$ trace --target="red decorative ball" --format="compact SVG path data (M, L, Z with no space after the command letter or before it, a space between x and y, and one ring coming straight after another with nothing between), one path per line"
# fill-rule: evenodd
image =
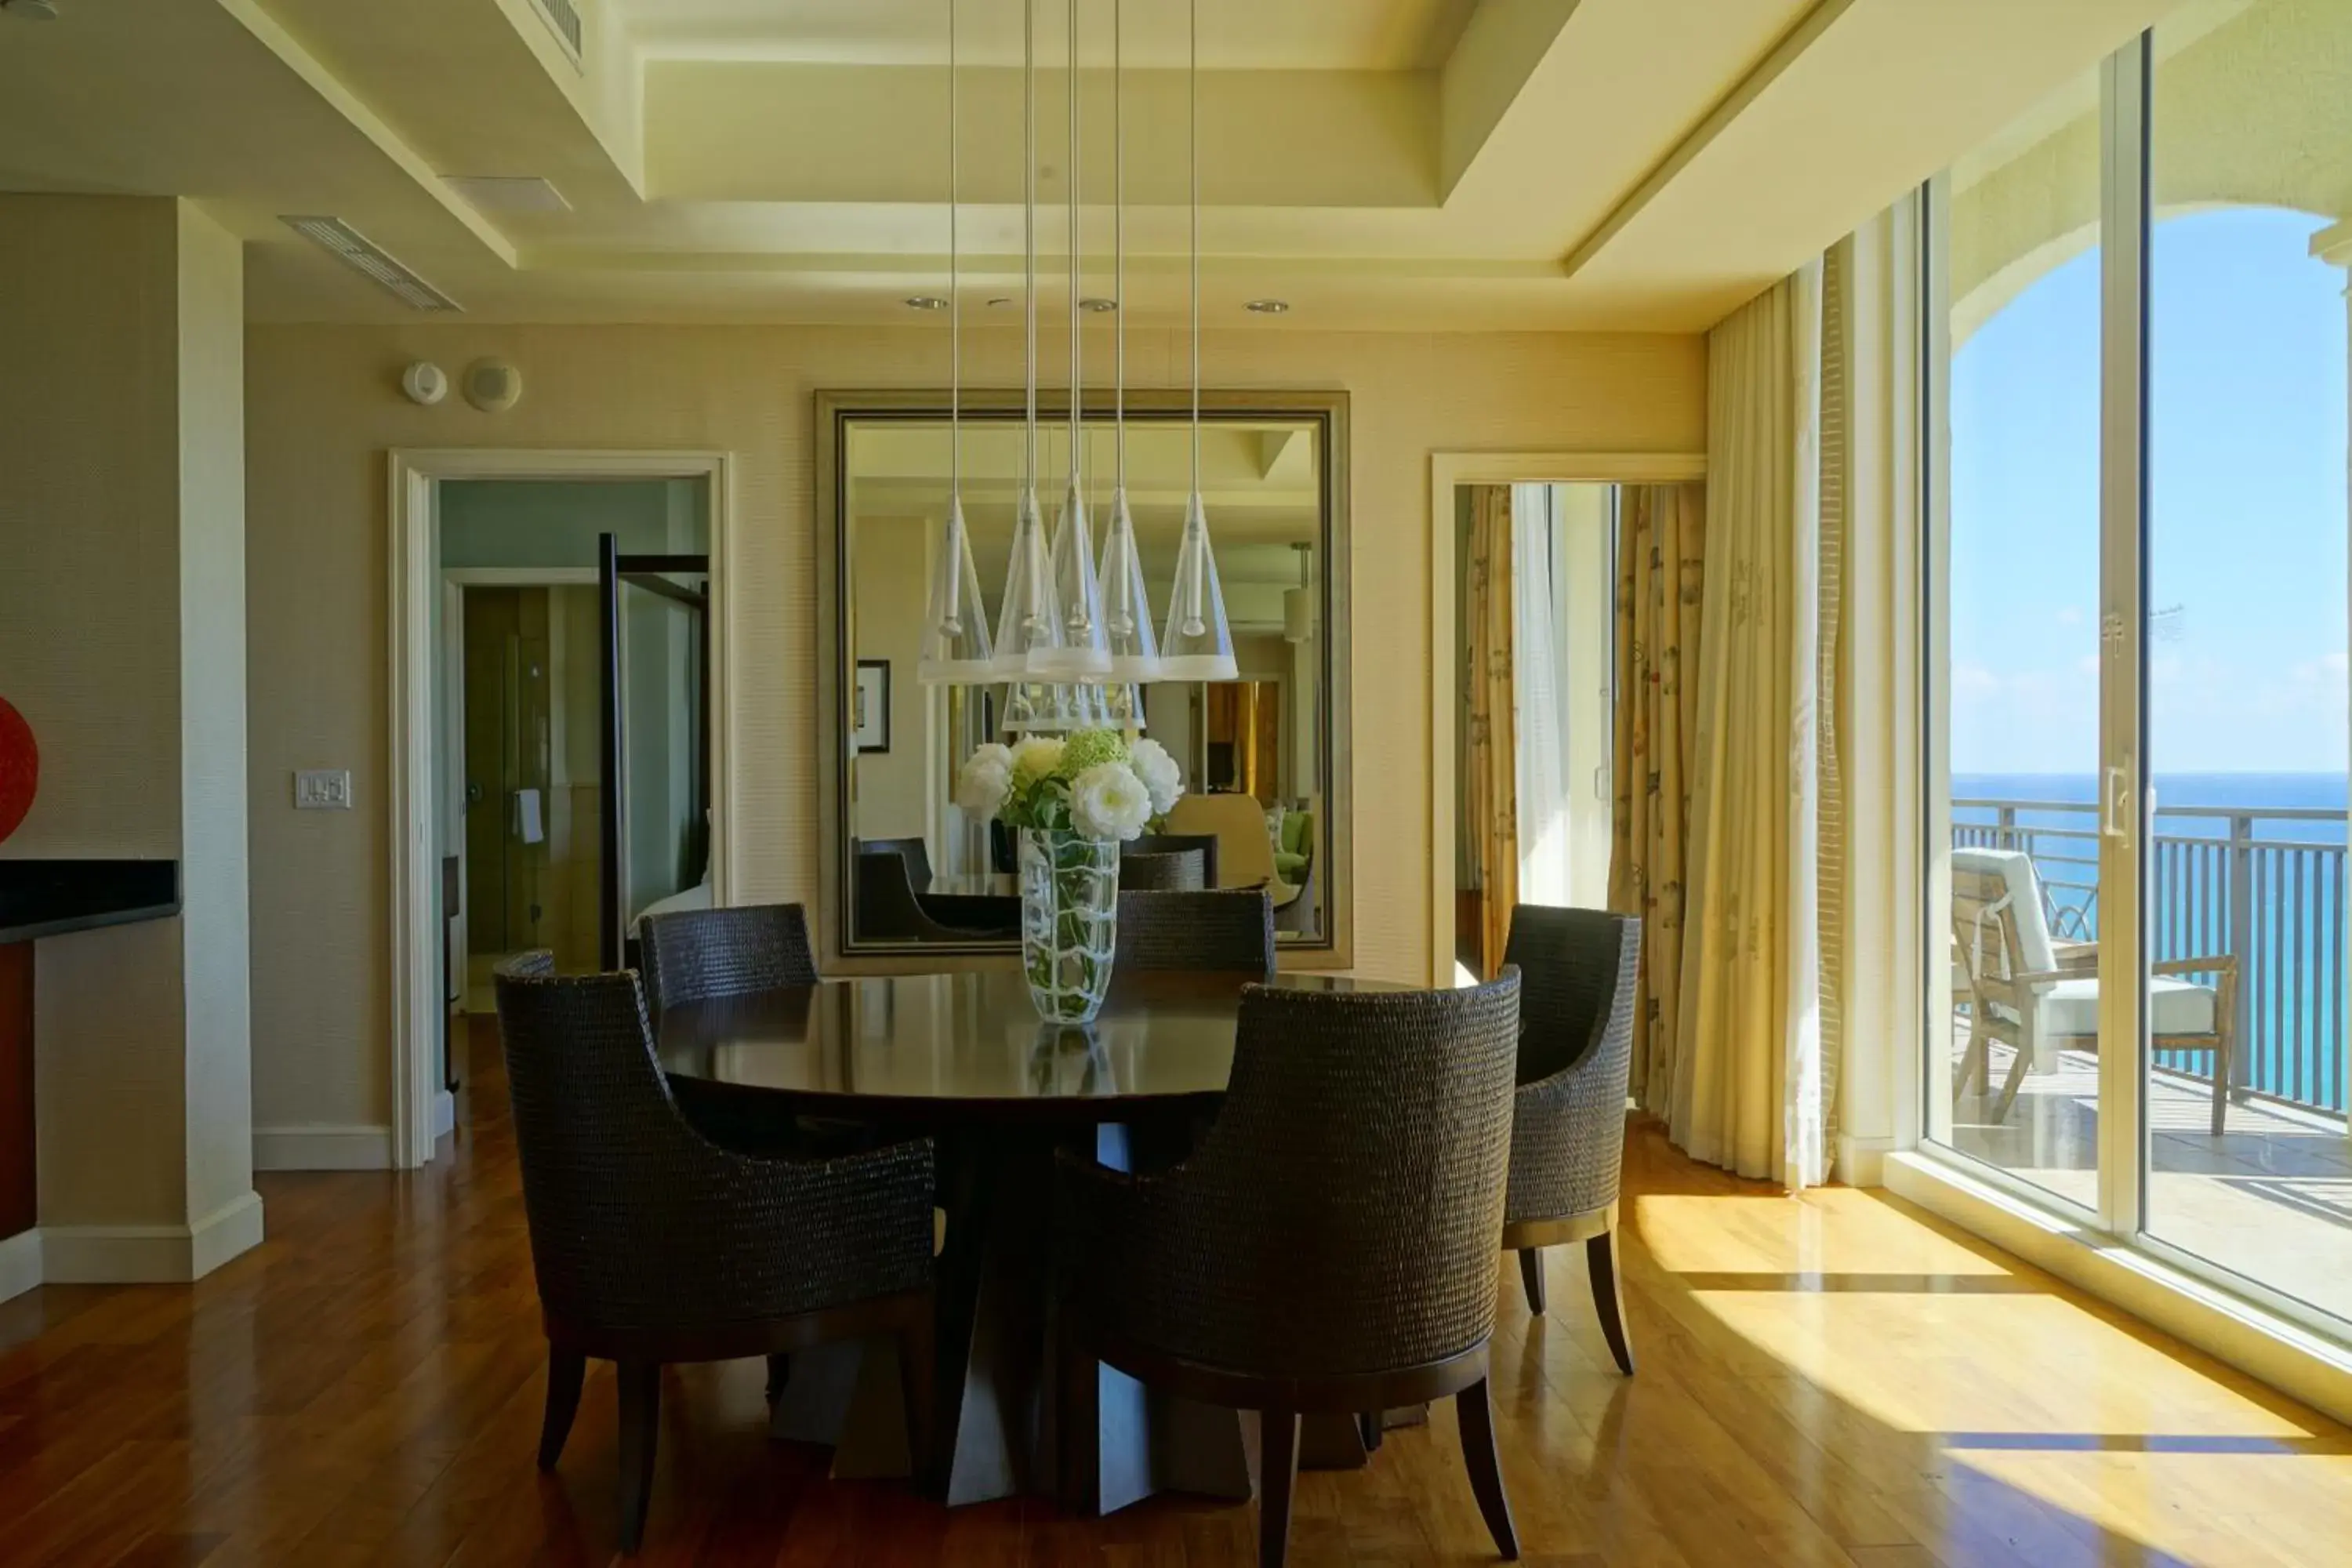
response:
M33 731L22 713L4 698L0 698L0 841L5 841L24 821L32 805L37 786L38 753Z

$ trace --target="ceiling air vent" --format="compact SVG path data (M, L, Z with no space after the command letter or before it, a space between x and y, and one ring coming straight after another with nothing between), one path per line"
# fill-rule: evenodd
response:
M536 6L576 68L583 60L583 23L575 0L534 0Z
M312 216L286 216L280 220L299 234L313 241L416 310L425 311L458 311L462 307L370 241L339 217Z

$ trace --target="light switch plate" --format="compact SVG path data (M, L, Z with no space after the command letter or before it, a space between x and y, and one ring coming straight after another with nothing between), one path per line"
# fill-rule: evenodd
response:
M351 775L349 770L301 770L295 773L295 805L297 809L334 809L348 810L352 808Z

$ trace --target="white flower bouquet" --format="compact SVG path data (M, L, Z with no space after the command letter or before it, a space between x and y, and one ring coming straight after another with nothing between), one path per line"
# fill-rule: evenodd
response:
M1120 842L1134 839L1164 816L1182 792L1181 771L1163 747L1146 739L1129 742L1115 731L1095 728L1062 737L1032 736L1011 747L992 743L980 747L959 772L957 803L974 816L1000 820L1018 832L1024 963L1034 1003L1047 1021L1083 1025L1095 1019L1107 992L1115 944Z
M1163 818L1183 792L1181 770L1163 746L1150 740L1125 741L1116 730L1077 731L1066 737L1034 735L1012 747L992 743L980 747L961 769L956 790L958 804L974 816L997 818L1013 827L1072 833L1091 840L1131 841Z

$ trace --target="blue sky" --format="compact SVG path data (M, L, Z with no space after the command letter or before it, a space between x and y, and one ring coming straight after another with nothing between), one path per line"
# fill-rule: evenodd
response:
M2269 209L2219 209L2168 218L2156 226L2151 309L2151 605L2168 612L2151 648L2152 761L2156 773L2345 772L2347 765L2347 331L2344 271L2308 256L2309 238L2323 220ZM2033 283L1958 350L1952 371L1952 765L1957 773L2093 773L2096 763L2099 256L2078 256Z

